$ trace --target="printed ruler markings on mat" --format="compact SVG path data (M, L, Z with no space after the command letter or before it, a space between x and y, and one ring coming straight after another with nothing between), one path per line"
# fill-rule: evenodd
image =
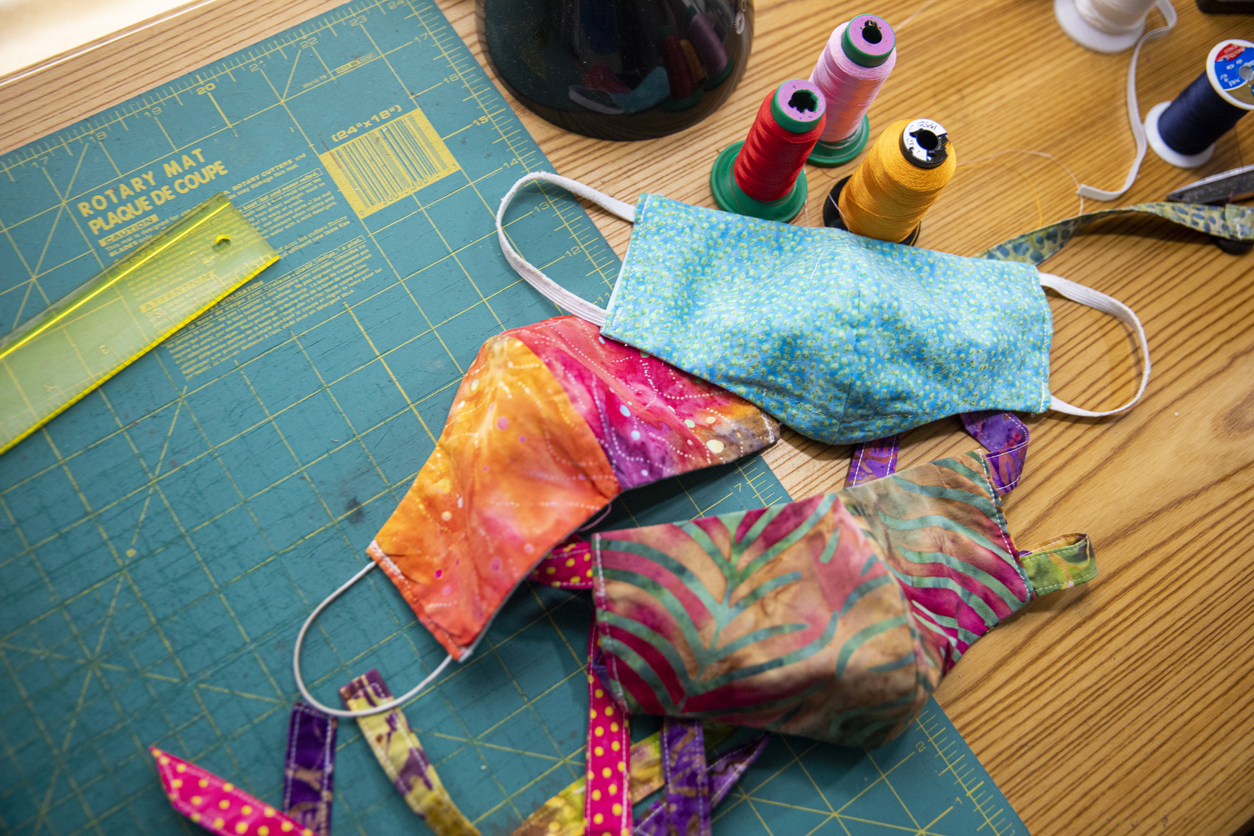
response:
M737 807L743 804L752 809L752 814L769 832L908 832L936 836L990 832L996 836L1011 836L1027 832L934 700L929 702L917 723L895 741L860 758L841 761L837 781L842 784L840 794L823 790L831 780L830 765L817 756L823 747L811 741L794 738L782 740L787 759L773 762L770 773L751 789L736 788L714 815L714 821L738 817ZM952 772L955 751L973 762L967 779L959 780ZM777 780L786 782L787 792L772 792L770 784ZM762 760L768 760L781 741L776 741ZM805 777L801 780L790 780L793 769ZM810 799L806 800L802 784L808 785ZM757 765L745 781L752 784ZM983 787L989 787L987 796L979 797ZM957 792L945 792L951 785Z
M503 263L492 221L499 198L521 173L550 166L434 4L385 0L335 10L0 159L0 328L13 328L215 190L228 190L283 255L268 273L36 433L0 460L0 664L10 686L0 704L0 750L10 782L0 788L0 826L7 831L163 833L178 825L151 771L150 742L201 763L264 799L280 796L285 707L295 698L287 667L294 632L311 607L365 560L363 551L429 453L464 369L490 335L555 314ZM485 833L505 832L583 771L583 653L590 610L586 597L526 583L497 619L480 652L409 706L409 715L454 796ZM374 576L326 612L306 656L307 673L324 700L347 679L377 665L397 688L417 680L443 657L385 579ZM458 168L439 177L361 216L319 156L420 111ZM575 200L536 190L511 214L509 230L525 240L527 255L573 291L605 304L619 262ZM629 495L614 516L620 526L759 506L787 499L772 473L757 459ZM391 832L415 826L411 815L347 725L337 763L336 831ZM739 791L760 806L817 785L833 807L846 789L830 772L831 747L811 747L794 756L778 741ZM738 817L749 806L733 795L720 810L720 834L780 833L783 822ZM352 252L352 272L326 273L318 257ZM930 799L932 785L919 778L913 795Z
M942 778L950 774L963 796L969 799L980 816L995 836L1007 836L1019 832L1016 828L1023 826L1006 801L943 712L927 711L920 716L915 728L924 735L933 749L935 758L945 765L937 774ZM963 798L957 797L954 802L961 804Z

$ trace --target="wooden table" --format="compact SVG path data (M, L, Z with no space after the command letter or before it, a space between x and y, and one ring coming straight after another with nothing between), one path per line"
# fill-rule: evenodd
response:
M1102 575L1087 586L1048 596L981 641L937 692L936 696L1034 834L1233 834L1254 827L1254 405L1254 258L1225 255L1199 235L1147 218L1105 223L1081 237L1047 266L1052 271L1116 296L1137 310L1149 337L1154 373L1144 402L1123 417L1095 421L1049 414L1028 418L1034 440L1023 485L1006 499L1009 522L1022 543L1081 529L1093 535ZM970 256L1012 235L1079 211L1074 179L1108 189L1121 182L1134 151L1123 100L1129 54L1106 57L1078 48L1055 25L1049 0L883 0L874 7L816 0L764 0L757 5L755 42L747 73L731 101L706 122L673 137L630 145L597 141L562 132L519 108L523 121L559 171L629 200L644 190L711 207L708 168L720 147L743 137L765 92L784 79L808 75L830 30L856 13L873 10L898 27L899 64L870 113L874 133L897 118L933 117L949 129L961 167L926 219L920 245ZM0 81L0 152L7 151L336 5L324 0L207 0ZM1063 399L1090 408L1117 405L1134 393L1139 372L1128 333L1101 314L1052 297L1056 332L1050 384ZM1202 16L1190 0L1180 0L1178 29L1143 50L1139 78L1142 109L1173 97L1197 74L1211 45L1225 36L1254 37L1250 17ZM794 498L841 486L849 452L791 435L766 457ZM1211 163L1193 172L1174 169L1150 154L1123 204L1155 200L1192 179L1254 161L1254 118L1220 140ZM927 460L973 447L953 418L907 436L903 464ZM478 55L472 0L440 0L448 17ZM852 168L810 171L809 219L817 223L826 190ZM625 251L629 227L594 211L593 216L620 254Z

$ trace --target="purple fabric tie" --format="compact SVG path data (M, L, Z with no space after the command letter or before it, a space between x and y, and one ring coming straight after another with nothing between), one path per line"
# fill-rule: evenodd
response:
M333 771L337 725L336 719L313 709L300 702L296 702L291 713L284 776L283 811L292 819L321 836L329 836L331 822Z
M665 717L661 737L662 764L665 783L665 807L667 815L666 833L670 836L711 836L710 795L703 732L700 721Z
M720 803L764 749L769 739L769 735L761 735L748 743L733 750L718 758L706 771L706 783L711 792L708 806L711 810ZM633 836L669 836L671 820L666 814L670 795L669 788L666 799L654 802L646 811L633 831ZM681 836L685 836L684 832L680 831Z
M992 469L992 479L994 487L999 494L1006 494L1017 486L1022 476L1030 435L1028 428L1015 414L1007 412L962 413L961 418L968 432L990 452L988 459Z
M966 429L989 453L988 460L991 466L993 485L998 494L1006 494L1015 488L1020 481L1026 457L1030 434L1025 424L1013 413L988 411L982 412L962 413L961 418ZM895 435L886 438L855 445L846 486L850 487L868 481L885 477L895 472L900 445L900 437Z
M895 472L900 444L900 436L893 435L886 438L856 445L846 484L852 486L868 481L885 477Z

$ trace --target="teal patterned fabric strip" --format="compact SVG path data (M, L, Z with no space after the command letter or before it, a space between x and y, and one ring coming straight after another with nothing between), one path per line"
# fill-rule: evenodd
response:
M1038 265L1062 249L1080 231L1095 220L1107 216L1138 213L1154 215L1183 226L1217 237L1244 242L1254 241L1254 208L1233 204L1218 206L1164 202L1156 202L1102 210L1075 216L1015 237L984 252L981 257L1002 261L1019 261Z

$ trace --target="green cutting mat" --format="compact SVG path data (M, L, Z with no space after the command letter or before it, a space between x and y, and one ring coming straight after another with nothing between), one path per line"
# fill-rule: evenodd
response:
M296 629L312 607L363 563L363 551L432 449L462 374L487 336L558 313L507 268L493 236L493 212L502 194L524 171L548 168L546 160L436 7L422 0L353 3L0 159L0 332L29 318L214 191L227 190L282 254L281 262L0 459L0 750L0 832L26 834L193 832L161 794L146 748L150 743L192 760L273 803L279 802L288 711L296 694L288 663ZM406 710L458 802L487 836L508 833L546 798L581 774L585 697L581 672L590 610L588 597L524 583L468 664L457 666ZM778 738L717 813L719 834L1020 833L1027 832L934 702L918 728L874 754ZM324 614L305 652L307 677L326 703L349 678L377 666L398 693L420 679L443 655L386 579L376 574ZM619 263L576 202L535 192L520 200L509 229L527 256L579 295L605 302ZM770 504L787 498L775 477L757 458L627 495L604 526L665 521ZM382 835L424 829L395 793L350 722L340 727L334 832Z

